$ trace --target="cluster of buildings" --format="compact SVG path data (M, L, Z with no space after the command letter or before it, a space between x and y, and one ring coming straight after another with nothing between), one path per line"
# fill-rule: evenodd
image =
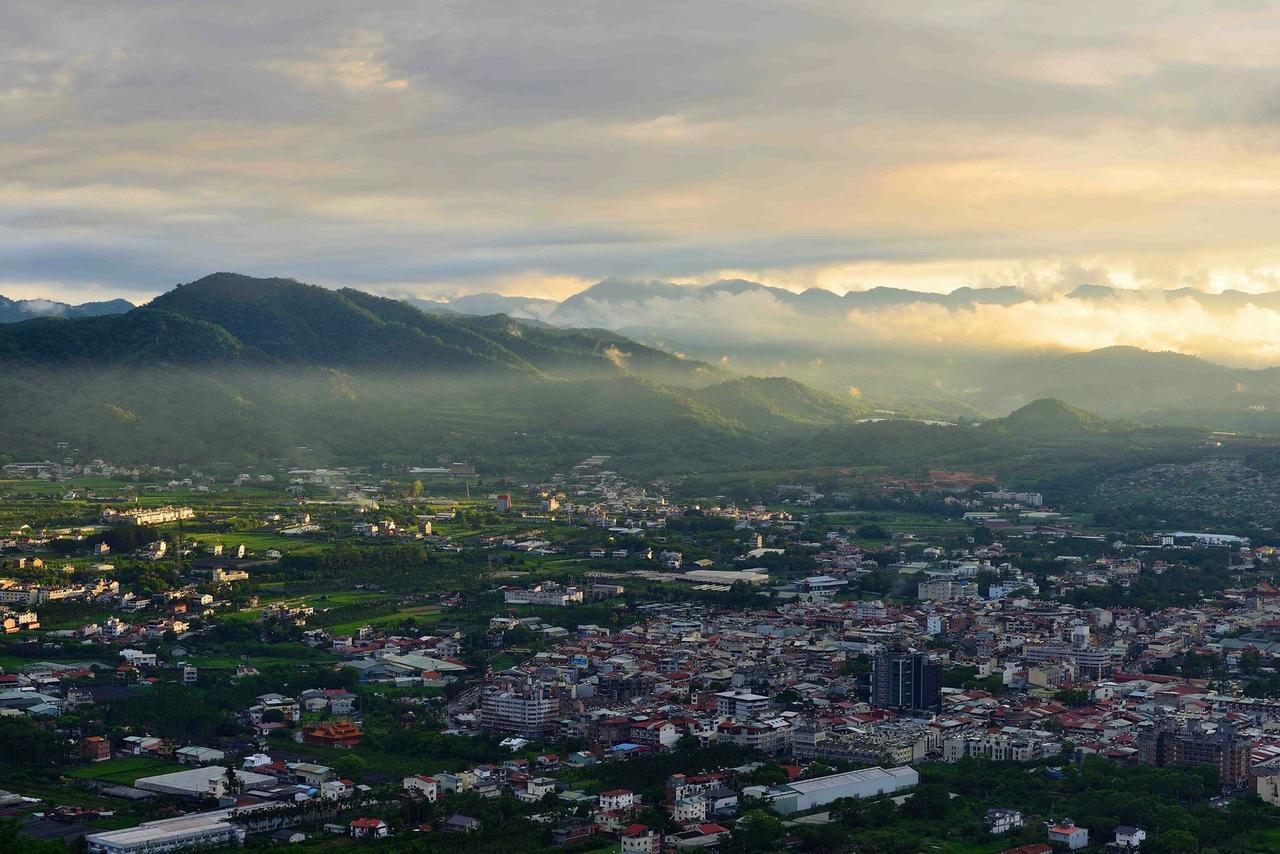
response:
M643 605L644 621L619 631L588 625L512 669L489 676L470 707L452 709L454 725L524 739L565 736L583 739L605 760L670 749L682 739L743 745L783 758L874 764L890 768L928 759L955 761L968 755L1013 762L1058 757L1069 743L1076 756L1091 753L1122 762L1163 765L1187 762L1213 763L1228 789L1268 790L1280 803L1280 703L1218 693L1203 681L1154 673L1185 651L1216 655L1235 668L1245 652L1280 656L1280 591L1263 588L1226 592L1227 604L1152 613L1131 609L1082 608L1020 596L929 601L912 604L836 600L826 597L783 599L771 610L727 612L690 604Z
M123 524L152 526L194 519L195 513L192 507L167 505L160 507L138 507L120 510L110 508L103 510L101 516L103 523L111 525Z

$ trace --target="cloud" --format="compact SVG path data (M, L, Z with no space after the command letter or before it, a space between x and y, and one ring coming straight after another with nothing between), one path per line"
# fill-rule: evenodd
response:
M628 370L630 354L626 353L615 346L611 345L602 350L602 355L616 367L621 370Z
M1068 279L1097 280L1100 267L1125 286L1148 287L1173 275L1205 289L1280 269L1270 227L1280 193L1275 43L1280 23L1265 4L1188 3L1155 16L1143 5L1088 2L1058 9L1014 3L730 2L615 4L589 8L570 2L516 5L488 0L423 8L410 0L189 4L60 4L15 0L0 7L0 162L5 205L0 221L0 292L47 282L56 299L84 290L154 293L217 268L292 275L314 282L429 294L528 287L526 293L564 295L566 284L616 276L708 281L727 274L840 291L883 284L940 291L1031 271L1048 294ZM1066 257L1086 266L1050 273Z
M1034 287L999 295L940 298L925 294L911 298L852 293L845 299L829 293L800 295L756 285L703 287L663 285L617 285L602 291L588 291L543 316L557 325L610 328L668 348L693 348L698 359L728 350L721 364L742 363L745 370L812 375L858 362L856 353L895 350L948 355L1005 353L1043 348L1082 351L1120 345L1198 355L1223 364L1252 367L1280 365L1280 293L1211 292L1200 289L1146 290L1116 286L1134 277L1085 264L1065 263L1055 268L1014 271L1003 281L1027 282ZM770 367L763 359L784 357Z

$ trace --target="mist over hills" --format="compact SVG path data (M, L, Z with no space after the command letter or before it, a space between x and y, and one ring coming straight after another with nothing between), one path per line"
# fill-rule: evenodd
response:
M945 295L879 287L842 295L814 288L800 293L740 279L703 286L607 279L563 301L476 293L444 302L418 299L392 300L353 289L330 290L281 279L255 279L224 272L178 287L139 309L90 317L78 326L24 324L20 335L0 324L0 360L41 363L159 361L180 363L317 364L348 369L392 363L452 371L499 370L569 379L610 376L621 370L661 385L693 388L742 376L788 377L808 387L806 401L790 398L784 423L818 423L853 416L979 419L1002 416L1039 398L1058 398L1113 419L1235 430L1280 431L1280 369L1232 366L1182 353L1118 345L1096 348L1018 347L999 337L1014 329L1050 326L1086 334L1100 310L1104 319L1134 321L1123 311L1175 305L1230 322L1240 312L1280 311L1280 293L1205 293L1186 288L1152 294L1084 283L1059 296L1044 297L1016 287L959 288ZM775 404L755 388L749 397L733 386L720 390L720 405L734 404L741 422L776 430ZM56 309L67 319L130 306L122 301ZM788 387L774 382L770 394L789 395ZM1061 320L1037 312L1068 312ZM815 390L830 396L818 405Z
M604 330L561 329L504 317L427 314L407 304L350 289L335 291L286 279L260 279L221 272L182 286L124 314L76 319L42 318L0 327L0 363L21 406L0 411L0 433L7 437L6 454L42 453L60 440L118 459L232 459L288 455L303 447L325 458L418 460L432 449L463 453L495 450L506 458L544 457L571 463L590 453L625 453L656 464L666 458L727 462L758 450L770 439L853 422L865 408L786 379L731 378L723 369L657 350Z
M76 305L47 299L31 299L15 300L0 296L0 323L10 323L19 322L39 317L85 317L125 313L134 308L133 304L123 299L89 302Z
M945 294L881 286L839 294L817 287L798 292L744 279L721 280L707 285L685 285L666 282L605 279L563 300L478 292L446 300L409 299L421 308L468 314L506 313L514 317L549 321L557 325L580 325L613 328L621 321L620 312L657 300L677 302L713 300L723 296L768 295L782 305L818 315L833 311L861 310L914 305L927 305L961 308L983 305L1008 306L1025 302L1038 302L1056 298L1086 302L1104 302L1140 297L1156 297L1166 301L1189 300L1211 311L1230 311L1249 306L1280 310L1280 291L1253 293L1230 289L1214 293L1186 287L1156 291L1142 291L1086 282L1060 294L1044 294L1016 286L959 287Z
M645 343L746 374L788 376L840 396L858 395L878 407L950 418L1000 416L1043 396L1060 398L1110 417L1245 430L1280 430L1280 371L1270 367L1231 366L1222 362L1266 360L1271 352L1270 324L1280 337L1280 292L1256 294L1228 290L1214 295L1189 288L1152 292L1085 283L1058 295L1039 295L1017 287L959 288L945 295L879 287L840 295L820 289L797 292L743 280L727 280L704 286L605 280L558 303L488 294L448 303L450 310L465 313L470 304L560 326L608 328ZM1158 353L1130 345L1086 346L1144 336L1170 345ZM1209 359L1178 351L1203 345L1211 350Z
M1224 368L1193 357L1123 348L974 359L868 351L836 367L873 380L876 372L915 379L892 386L900 397L818 388L783 373L744 377L735 361L713 364L637 342L610 330L566 328L499 315L424 312L404 302L349 289L331 290L286 279L260 279L221 272L186 284L126 313L93 317L41 318L0 326L0 362L14 406L0 408L0 458L48 457L59 441L95 456L121 461L175 462L283 460L306 466L338 462L422 464L442 453L484 461L492 470L530 471L569 466L593 453L613 454L618 469L655 475L862 468L901 473L942 466L1012 478L1022 485L1078 491L1117 470L1213 454L1202 427L1220 417L1207 390L1216 388L1233 406L1242 394L1275 395L1275 372ZM1010 414L984 419L971 403L943 397L927 377L961 378L985 372L986 386L967 395ZM928 414L949 403L964 415L959 425L943 426L902 418ZM1117 418L1137 404L1157 415L1150 420ZM749 285L727 283L721 293L753 293ZM934 400L909 397L914 389L935 393ZM1199 411L1184 406L1192 396L1204 403Z

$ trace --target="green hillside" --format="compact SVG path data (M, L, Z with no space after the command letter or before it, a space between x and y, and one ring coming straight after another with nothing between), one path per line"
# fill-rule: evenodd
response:
M849 423L867 412L867 408L849 399L842 399L786 377L745 377L730 380L700 389L691 395L694 399L716 410L730 414L749 430L768 432L784 432L807 428L826 427Z
M110 459L141 461L246 460L308 455L316 460L421 461L444 451L513 465L525 460L571 464L591 453L626 455L635 466L662 466L677 458L703 465L737 463L760 449L760 411L783 423L832 423L814 414L832 406L827 396L786 380L771 382L779 401L771 403L767 386L717 400L700 398L696 388L725 379L721 371L603 331L557 329L504 317L430 316L405 303L348 289L333 291L284 279L256 279L224 272L178 287L141 308L113 317L31 321L0 328L0 360L11 394L24 405L0 410L0 452L11 458L48 455L59 441Z
M1044 398L1032 402L1016 410L1002 419L995 419L984 425L989 429L999 429L1025 437L1047 437L1080 435L1105 431L1111 426L1107 420L1095 414L1057 399Z

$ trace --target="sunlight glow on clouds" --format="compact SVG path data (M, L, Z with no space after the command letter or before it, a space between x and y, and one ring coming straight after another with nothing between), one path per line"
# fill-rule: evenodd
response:
M490 0L426 6L406 0L193 4L62 4L14 0L0 10L0 293L78 300L107 294L148 295L223 268L423 297L489 290L562 298L605 276L701 283L736 275L793 288L862 289L882 285L935 291L1009 283L1046 296L1101 277L1130 288L1275 289L1274 223L1280 220L1280 109L1276 94L1280 21L1268 4L1203 2L1168 8L1137 4L782 2L775 3L513 4ZM1215 337L1243 339L1258 360L1272 359L1277 322L1268 310L1202 317L1185 305L1133 298L1101 311L1047 299L1021 306L895 318L905 335L983 335L1006 346L1051 342L1076 348L1117 341L1207 353ZM847 318L845 334L882 335L885 318Z

